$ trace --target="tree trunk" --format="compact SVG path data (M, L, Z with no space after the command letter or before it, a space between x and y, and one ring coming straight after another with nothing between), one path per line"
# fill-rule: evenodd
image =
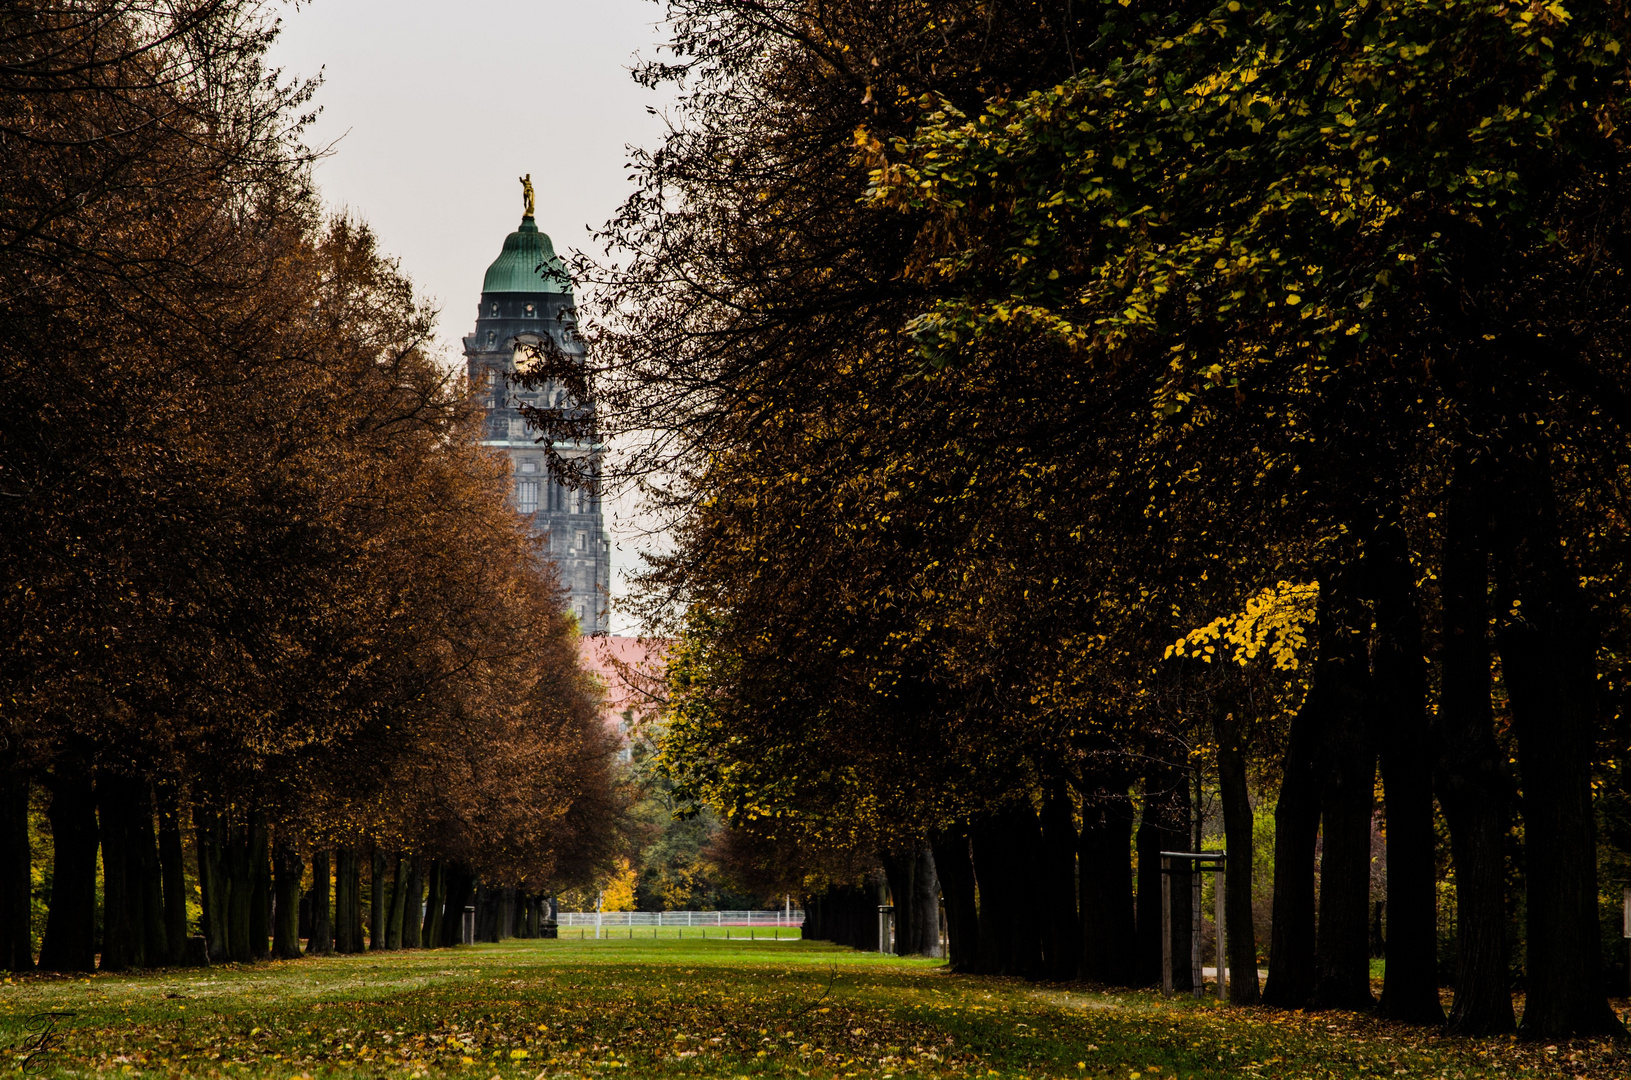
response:
M253 871L250 861L252 841L247 824L223 817L222 832L225 840L222 863L226 885L226 937L228 958L234 962L242 963L252 960L250 927L251 915L251 883Z
M979 892L979 930L981 971L990 974L1008 974L1034 978L1042 977L1042 923L1030 905L1038 892L1035 870L1038 862L1040 839L1037 815L1027 801L1010 804L973 831L973 859Z
M410 866L404 910L401 921L402 929L401 947L411 949L421 948L424 892L424 857L417 855L404 856Z
M1320 816L1320 788L1318 758L1321 719L1316 715L1317 702L1307 700L1292 721L1282 771L1282 781L1275 812L1274 871L1269 969L1262 995L1263 1004L1298 1010L1307 1005L1314 991L1316 920L1315 865Z
M336 850L336 871L335 884L336 906L335 914L336 952L348 954L363 952L364 943L361 931L360 906L360 861L354 848L341 847Z
M169 965L180 966L187 962L188 921L185 858L181 834L180 814L175 784L162 782L157 788L158 835L157 841L162 887L164 921Z
M1137 838L1139 863L1138 872L1137 923L1139 955L1139 981L1162 985L1162 892L1164 886L1160 852L1185 850L1191 845L1190 829L1192 817L1185 770L1175 765L1157 762L1145 777L1144 804ZM1170 875L1171 905L1171 944L1175 992L1187 992L1192 988L1191 945L1192 903L1191 877L1187 863L1179 863ZM1160 752L1176 758L1174 748L1166 745Z
M882 940L880 933L881 928L876 909L886 902L887 883L884 874L874 872L865 878L862 888L862 895L857 906L857 916L859 943L857 947L865 951L882 952L888 943Z
M335 877L334 881L335 909L334 913L335 931L335 952L345 954L355 951L351 930L350 912L351 906L348 895L348 888L354 857L348 848L340 847L335 850Z
M334 924L331 905L330 856L328 848L319 848L314 851L312 864L313 884L311 892L312 916L312 929L307 944L307 955L330 955L334 950Z
M1187 993L1199 988L1195 985L1193 928L1195 915L1194 863L1181 859L1173 865L1166 876L1170 887L1169 911L1171 918L1171 955L1173 967L1173 985L1175 993ZM1168 812L1177 817L1171 830L1178 842L1168 850L1193 851L1194 814L1187 781L1189 774L1187 769L1175 768L1171 774L1175 783Z
M427 948L437 948L446 944L443 937L444 908L446 901L446 877L445 864L440 860L434 860L429 865L429 881L428 896L421 938L423 946Z
M38 967L48 971L93 971L96 966L96 863L99 844L94 791L89 775L61 764L47 782L53 796L47 814L53 833L53 879L46 927Z
M963 829L957 828L937 837L932 851L945 903L947 928L949 968L954 972L965 973L975 970L978 960L978 940L979 928L975 881L968 837Z
M451 946L462 943L462 927L465 908L471 905L476 891L476 880L464 865L454 863L445 865L444 871L446 878L446 906L442 924L442 944Z
M917 853L917 866L914 878L914 907L918 916L915 925L915 939L912 943L913 954L936 957L941 953L940 885L932 851L926 846Z
M1321 797L1323 819L1319 917L1316 944L1316 979L1311 1004L1314 1008L1367 1009L1374 1005L1369 983L1369 930L1371 847L1376 767L1366 642L1369 620L1352 589L1351 570L1323 575L1319 619L1319 651L1310 698L1318 698L1317 714L1325 726L1320 757L1324 781Z
M1007 830L1012 837L1010 852L1012 868L1011 886L1008 907L1013 919L1013 974L1036 980L1044 976L1043 945L1046 915L1027 902L1041 894L1043 886L1042 876L1039 872L1042 862L1040 823L1036 812L1028 801L1012 804L1005 815Z
M407 899L407 880L410 868L410 861L399 852L393 858L394 865L393 882L390 897L391 908L388 915L386 947L392 950L402 949L403 928Z
M1427 675L1414 571L1403 531L1396 526L1379 529L1368 554L1376 606L1377 637L1372 658L1376 704L1376 727L1384 794L1387 870L1386 900L1387 924L1386 959L1381 1011L1386 1018L1407 1023L1440 1024L1445 1020L1438 993L1436 950L1436 844L1432 783L1433 749L1427 717Z
M127 797L128 779L100 770L96 780L96 796L102 852L103 882L102 940L99 969L110 972L122 972L141 965L143 956L139 886L132 862L130 829L131 801Z
M978 950L976 972L983 974L1006 974L1012 970L1013 945L1012 874L1007 846L1010 840L1003 834L1000 818L993 817L975 823L971 831L971 850L978 891Z
M1082 949L1080 976L1091 981L1116 986L1137 985L1136 930L1131 853L1133 809L1124 777L1104 786L1086 784L1081 791L1083 823L1079 839L1080 940ZM1154 917L1159 926L1159 896Z
M360 852L353 850L350 871L350 904L348 915L351 925L351 940L353 944L352 952L361 953L365 951L367 943L364 930L362 876L363 878L363 858Z
M1524 814L1528 995L1519 1034L1538 1040L1626 1033L1607 1000L1602 970L1595 819L1592 797L1592 758L1597 736L1596 639L1575 573L1564 557L1545 448L1512 462L1498 519L1499 611L1509 613L1499 623L1498 644L1519 747Z
M1455 996L1448 1024L1450 1032L1466 1036L1507 1033L1515 1027L1510 991L1505 897L1507 805L1510 783L1493 733L1488 636L1488 491L1478 465L1464 459L1457 463L1446 509L1446 533L1442 577L1442 687L1434 731L1439 750L1435 787L1449 828L1457 898Z
M388 892L386 876L387 862L385 853L379 844L372 846L369 936L369 948L373 951L382 951L386 948L387 924L386 908Z
M299 910L304 863L294 837L287 835L287 828L279 826L277 844L273 848L275 901L273 919L272 954L276 959L298 959L301 954L299 935Z
M880 861L883 865L893 907L897 952L906 955L915 936L916 901L915 878L917 863L915 852L909 851L901 854L880 854Z
M1045 972L1050 980L1067 981L1076 978L1081 958L1080 927L1077 892L1077 851L1080 841L1074 822L1072 801L1065 780L1057 779L1046 784L1040 818L1041 832L1039 873L1040 895L1045 910L1044 945Z
M31 917L32 913L31 896L32 854L29 839L29 782L25 771L8 763L0 768L0 970L19 972L33 970Z
M1225 938L1229 1002L1238 1005L1257 1005L1260 999L1252 902L1253 818L1247 782L1247 769L1240 723L1223 725L1226 731L1220 732L1218 758L1220 789L1228 860L1225 870Z
M881 951L880 923L875 914L875 907L884 900L877 875L869 875L853 898L850 911L851 931L854 947L864 951Z
M893 907L893 922L895 934L895 950L905 956L915 935L916 899L915 878L917 863L914 851L899 854L880 855L880 861L883 866L889 892L889 902Z
M160 853L154 826L154 806L151 784L145 779L132 779L132 815L129 820L130 851L127 869L130 886L139 899L140 926L131 928L142 937L142 965L149 967L166 966L170 961L170 947L166 921Z
M824 929L821 908L822 893L801 896L801 907L804 912L804 918L801 924L801 939L806 940L826 940Z
M492 889L483 882L477 879L474 885L470 906L474 908L474 942L485 942L491 939L491 926L494 921L492 914Z
M259 961L267 959L270 953L272 882L269 829L264 817L258 810L250 814L249 838L250 844L249 862L251 874L248 884L250 889L249 920L249 959Z
M936 955L939 944L939 887L932 856L926 849L908 851L900 855L888 854L881 857L894 905L896 949L900 955Z
M481 942L496 943L499 939L500 890L488 883L478 879L475 893L476 923L476 941Z
M202 931L205 936L208 958L216 962L227 961L231 956L229 924L230 899L227 866L228 829L222 817L214 811L195 806L193 811L202 908Z

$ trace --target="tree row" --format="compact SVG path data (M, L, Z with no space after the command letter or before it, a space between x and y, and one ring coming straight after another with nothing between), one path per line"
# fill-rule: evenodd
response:
M582 670L554 568L506 501L506 468L479 448L479 406L431 352L432 315L363 225L322 215L300 129L311 86L286 84L262 62L275 29L255 3L180 5L161 14L124 0L11 7L0 18L0 170L8 193L0 210L0 384L0 565L5 653L0 672L0 967L82 970L177 962L188 957L187 900L197 895L209 956L242 960L265 954L268 928L285 956L307 866L326 887L333 850L340 948L355 944L358 867L389 852L459 905L475 884L535 893L594 874L615 844L617 805L595 683ZM44 928L30 928L30 865L49 865Z
M1478 1034L1521 1027L1533 1038L1622 1031L1606 999L1630 841L1624 694L1627 412L1623 9L1611 3L1586 13L1449 4L758 4L696 0L676 5L674 61L642 72L686 87L684 123L639 166L642 185L609 231L624 258L603 274L601 422L645 436L635 470L677 523L675 547L647 577L648 615L678 633L663 755L682 792L749 834L845 936L875 895L864 873L884 870L904 942L926 948L939 899L956 969L1143 986L1161 977L1161 853L1199 848L1201 796L1216 800L1227 844L1231 1000L1293 1007L1378 1008L1388 1017ZM1274 813L1272 922L1259 940L1252 919L1253 813ZM1187 958L1191 893L1181 873L1172 891L1173 955ZM1383 903L1387 975L1375 1002L1368 961L1375 902ZM1440 916L1455 926L1441 957Z

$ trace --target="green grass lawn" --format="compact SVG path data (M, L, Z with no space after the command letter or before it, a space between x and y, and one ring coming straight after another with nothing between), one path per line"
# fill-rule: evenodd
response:
M637 1076L699 1077L1005 1077L1111 1077L1123 1080L1235 1077L1623 1077L1631 1074L1631 1054L1602 1042L1542 1046L1499 1040L1447 1039L1350 1015L1241 1010L1141 993L1100 994L1078 987L1039 987L1013 980L950 976L934 961L901 960L800 941L729 940L518 941L458 949L347 957L135 976L31 977L0 985L0 1037L12 1065L38 1076L199 1077L412 1077L436 1074L476 1080Z
M794 926L728 926L699 925L690 927L678 926L603 926L600 932L601 939L634 940L734 941L795 940L801 937L801 928ZM561 926L558 931L563 941L592 941L596 935L594 926Z

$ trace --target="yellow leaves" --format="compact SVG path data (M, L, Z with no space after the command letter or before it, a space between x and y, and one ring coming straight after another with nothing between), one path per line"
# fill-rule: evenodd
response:
M1282 581L1272 588L1266 588L1249 600L1242 612L1216 619L1204 626L1192 630L1166 649L1164 658L1191 656L1209 663L1217 650L1217 641L1232 648L1231 660L1243 667L1266 649L1277 670L1296 670L1299 665L1298 652L1307 645L1307 626L1314 621L1318 596L1318 582L1301 584Z

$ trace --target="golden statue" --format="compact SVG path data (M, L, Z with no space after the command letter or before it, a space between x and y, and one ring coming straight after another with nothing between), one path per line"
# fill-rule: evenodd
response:
M519 178L523 187L525 208L523 216L530 217L535 216L535 193L529 174Z

